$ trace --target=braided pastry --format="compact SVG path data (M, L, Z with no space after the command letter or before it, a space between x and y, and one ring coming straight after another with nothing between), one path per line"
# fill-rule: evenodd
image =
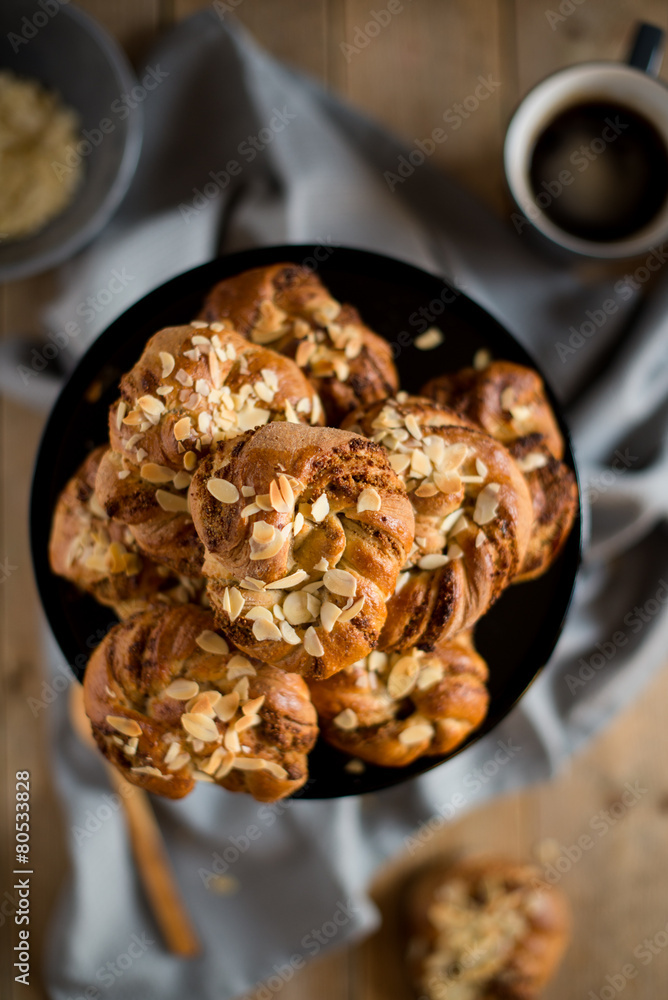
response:
M562 462L564 442L545 392L542 380L535 371L511 362L496 361L479 370L472 368L433 379L424 387L424 394L471 420L507 446L525 477L532 497L534 524L524 560L514 582L521 582L541 576L552 564L563 547L570 532L577 509L577 484L573 471Z
M232 441L226 441L202 460L190 487L190 503L195 526L207 549L203 570L218 624L238 647L262 660L306 676L324 678L366 655L376 644L387 613L386 604L413 540L413 513L402 482L393 471L383 449L358 435L337 429L273 423Z
M359 406L365 406L396 392L399 384L390 345L364 325L356 309L336 301L315 274L293 263L284 263L247 271L214 286L206 299L201 315L207 321L230 319L234 327L255 343L270 344L273 349L294 359L310 378L323 403L329 424L338 425L346 414Z
M154 474L143 467L144 474L129 462L118 452L109 449L101 460L95 483L96 498L103 511L127 525L142 553L162 563L176 573L194 579L201 579L204 549L197 535L187 504L187 489L192 478L185 472L158 485L145 477Z
M408 943L407 964L416 994L427 1000L536 1000L554 974L567 944L570 931L569 906L561 890L542 881L537 868L496 858L484 858L458 862L454 865L436 864L424 870L411 887L407 902Z
M421 756L446 754L455 749L484 719L488 704L486 664L474 649L471 632L463 632L433 653L426 653L414 648L403 654L373 651L367 657L324 681L310 681L311 696L319 716L321 732L327 741L339 749L371 763L386 766L405 766Z
M549 452L557 459L563 458L564 442L553 412L546 395L543 381L536 371L516 363L505 361L494 361L479 369L472 367L439 376L427 382L422 393L470 420L493 437L507 445L524 436L537 433L541 435Z
M524 560L532 523L532 502L525 480L506 448L453 412L426 399L399 394L394 400L381 402L349 418L348 424L387 448L390 464L405 482L415 513L415 541L388 607L388 618L379 644L383 650L406 650L414 646L429 650L463 630L472 627L504 590Z
M164 611L148 610L114 627L93 652L84 676L84 701L96 741L106 757L134 784L171 798L180 798L192 791L195 781L214 782L231 791L246 791L260 801L275 801L298 790L307 780L307 756L317 737L316 715L303 679L239 655L215 632L212 614L189 605Z
M82 590L90 594L101 604L112 607L122 619L152 603L183 603L197 598L197 586L191 581L178 580L165 565L158 564L140 554L136 542L125 524L108 517L97 501L94 490L98 467L108 449L103 445L91 452L61 493L55 509L49 545L49 556L52 571L69 580Z
M136 366L120 380L121 397L110 409L109 429L112 451L105 461L97 489L98 498L107 512L129 524L141 550L155 558L164 550L166 563L179 573L198 576L204 554L188 514L185 493L198 462L214 442L227 439L272 420L322 421L322 409L311 385L293 362L261 346L255 346L227 327L229 323L215 323L212 329L202 322L160 330L148 342Z

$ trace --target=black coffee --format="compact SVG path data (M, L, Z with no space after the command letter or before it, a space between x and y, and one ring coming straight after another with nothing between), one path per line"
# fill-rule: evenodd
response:
M530 168L530 178L536 202L556 225L575 236L592 241L613 241L623 239L640 230L656 216L668 196L668 153L661 137L649 121L630 108L599 101L572 106L558 115L540 136L533 150Z

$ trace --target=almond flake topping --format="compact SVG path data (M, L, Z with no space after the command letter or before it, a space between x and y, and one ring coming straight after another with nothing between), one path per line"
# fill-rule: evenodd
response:
M182 678L178 678L171 683L164 691L165 696L181 701L188 701L198 695L199 691L199 684L193 680Z
M190 435L192 430L192 424L189 416L185 416L176 422L173 429L175 439L178 441L182 441Z
M357 589L357 582L355 576L346 570L334 569L326 572L323 577L323 581L327 589L332 593L346 597L354 597Z
M317 522L321 522L329 513L329 502L326 494L322 493L312 505L311 512L311 517Z
M362 597L350 607L343 610L339 616L338 621L342 623L348 622L356 617L362 609L365 603L366 598L363 594Z
M491 521L497 515L499 499L497 495L500 488L499 484L493 483L485 485L478 495L473 515L473 520L479 525L483 525Z
M229 646L223 637L211 630L203 630L196 638L196 644L204 651L213 654L224 655L229 652Z
M181 723L184 729L192 736L205 742L211 742L217 740L220 734L214 721L209 716L202 713L184 713L181 717Z
M341 609L336 605L330 602L326 601L322 605L320 611L320 615L322 626L327 633L331 632L337 620L341 614Z
M163 379L169 377L173 372L175 365L175 360L172 354L168 352L162 351L159 354L159 358L162 365L162 371L161 376Z
M216 478L210 478L207 482L207 489L212 496L221 502L228 504L235 503L239 498L239 492L236 486L232 483L224 479Z
M443 342L444 338L442 331L438 327L432 326L414 340L415 346L422 350L430 350L436 348Z
M400 733L399 737L399 741L406 746L410 746L424 741L431 740L434 734L433 726L426 722L424 723L419 723L409 726Z
M324 655L324 649L320 640L313 626L310 626L306 631L304 635L303 642L304 648L308 654L316 657L320 657Z
M419 660L414 656L402 656L394 665L387 679L387 691L391 698L396 699L405 698L415 685L419 671Z
M239 706L240 698L238 691L233 691L228 694L221 697L216 705L214 710L217 718L224 722L229 722L235 714Z
M151 462L142 465L140 471L142 478L153 484L170 482L174 479L175 473L167 467Z
M263 619L259 619L253 622L253 636L259 641L269 640L274 641L280 641L282 636L277 625L272 622L269 622Z
M448 563L449 559L447 555L439 554L429 554L422 557L418 562L419 568L425 570L434 570L442 567Z
M123 716L107 715L105 718L106 722L114 729L123 735L130 737L137 737L142 734L142 730L139 724L134 720Z
M161 508L169 512L176 513L188 513L187 502L185 498L168 492L161 489L157 489L155 495L157 501Z
M381 498L379 493L374 488L370 487L364 489L358 497L357 506L357 512L361 513L368 510L377 511L381 509Z
M354 730L359 724L357 714L351 708L346 708L333 718L334 725L343 730Z
M304 569L299 569L290 575L267 584L265 589L269 590L288 589L294 587L308 579L308 574Z

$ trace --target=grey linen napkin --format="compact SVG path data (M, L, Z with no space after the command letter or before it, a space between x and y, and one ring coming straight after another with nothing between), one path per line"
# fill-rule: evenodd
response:
M631 699L665 659L668 640L667 456L662 446L668 412L668 291L661 287L618 346L648 272L635 271L631 282L585 282L572 268L543 259L510 225L501 223L428 163L392 192L383 176L407 150L398 141L312 83L269 58L240 30L208 10L177 26L150 56L147 65L160 68L164 81L145 99L146 136L139 168L127 200L103 236L62 271L64 292L48 313L53 330L74 319L79 329L63 358L68 365L113 318L157 284L224 251L264 244L320 242L380 250L447 276L504 322L534 355L569 408L591 519L591 543L565 632L547 669L500 727L443 767L392 791L357 799L322 802L295 800L269 807L201 785L183 802L154 801L183 895L205 946L201 958L180 962L165 951L138 887L118 799L110 791L101 762L80 747L68 724L65 697L57 697L45 715L51 725L54 769L69 825L72 873L52 921L46 966L50 995L57 1000L80 997L223 1000L268 979L267 996L275 994L311 956L369 933L378 917L364 890L376 866L404 846L414 852L431 836L432 820L449 820L488 797L548 776ZM62 689L68 668L49 639L53 691ZM220 895L219 875L234 877L238 891ZM598 309L611 298L619 308L599 325ZM99 307L86 319L82 305L91 294ZM113 296L99 296L117 273Z

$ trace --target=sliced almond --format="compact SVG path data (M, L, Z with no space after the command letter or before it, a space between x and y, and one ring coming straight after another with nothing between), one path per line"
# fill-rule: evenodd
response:
M269 622L273 622L273 616L270 609L261 605L257 605L250 608L246 614L244 619L253 621L262 619Z
M242 594L236 587L229 588L230 620L233 621L240 615L244 608L245 604L245 600Z
M417 440L421 440L423 435L416 418L414 414L410 414L405 417L404 423L411 436Z
M436 348L443 342L444 338L442 331L438 327L432 326L419 336L415 338L414 343L417 348L421 350L430 350Z
M378 511L381 507L381 498L376 489L370 487L364 489L358 497L357 506L357 512L361 513L368 510L373 511Z
M390 672L387 679L387 691L391 698L396 699L400 699L406 697L415 685L419 671L419 662L416 656L403 656L395 663Z
M523 473L528 473L544 467L548 464L548 460L547 456L540 452L536 451L527 454L526 456L517 460L517 464Z
M164 691L164 695L179 701L188 701L198 695L199 691L199 684L193 680L185 678L178 678L171 683Z
M186 731L192 736L204 742L211 742L217 740L220 734L215 723L209 716L202 713L184 713L181 717L181 724Z
M183 460L184 468L189 472L193 472L197 465L197 454L193 451L186 451L183 456Z
M175 365L175 360L172 354L162 350L159 354L159 358L162 365L162 371L161 376L163 379L169 377L173 372Z
M166 766L167 765L174 761L181 751L181 745L178 741L174 741L170 743L170 744L164 757L163 762Z
M434 570L440 568L448 563L449 559L447 555L441 554L429 554L422 557L418 562L419 568L425 570Z
M165 405L161 400L149 395L144 395L137 400L137 403L144 413L155 420L159 419L165 410Z
M364 595L350 607L342 611L338 619L339 623L345 623L355 618L359 614L363 607L366 599Z
M253 715L258 714L265 701L265 695L261 695L246 702L242 709L243 715Z
M187 501L185 497L178 496L161 489L157 489L155 495L157 501L161 508L168 512L177 513L188 513Z
M108 725L123 735L130 737L137 737L141 736L142 732L141 726L134 720L123 716L107 715L105 719Z
M185 752L179 754L167 765L167 769L172 772L180 770L189 764L191 759L189 753Z
M346 708L333 718L333 724L342 730L349 731L355 729L359 724L358 717L354 710L350 708Z
M324 573L323 580L326 588L332 593L346 597L354 597L357 589L357 581L354 575L348 571L337 569L332 569Z
M219 780L225 777L233 767L236 759L234 753L228 750L227 750L222 760L220 765L215 773L216 780Z
M235 503L239 498L239 492L237 488L233 483L221 478L210 478L207 482L207 490L212 496L221 502L228 504Z
M317 522L321 522L329 514L329 501L327 495L323 493L318 498L312 505L311 512L311 517Z
M281 621L279 626L283 638L288 644L297 645L301 643L301 640L298 635L288 621Z
M215 716L223 722L229 722L235 714L239 706L240 699L238 691L233 691L228 694L221 696L214 708Z
M311 626L306 631L303 638L303 643L305 651L310 655L316 657L322 657L324 654L324 649L320 640L313 626Z
M416 489L414 492L416 496L427 498L437 495L439 492L438 488L434 483L428 482L422 482Z
M399 453L397 454L390 454L389 459L390 465L397 474L402 474L407 470L411 463L411 455L403 453Z
M223 637L211 630L203 630L197 637L195 641L200 648L206 652L214 654L223 655L229 653L229 646Z
M241 750L241 744L238 735L234 729L228 728L223 739L223 743L226 749L234 753L239 753Z
M300 569L288 576L270 583L266 584L265 590L289 589L298 585L308 579L309 574L304 570Z
M256 726L262 722L262 721L259 715L252 714L250 715L245 715L234 723L234 728L236 732L240 733Z
M499 500L497 495L499 490L499 485L494 483L485 485L477 497L472 519L481 526L490 522L497 515Z
M418 723L413 725L409 726L400 733L398 738L401 743L407 746L411 746L425 741L429 741L433 738L434 730L432 726L428 723Z
M235 769L250 771L265 770L266 763L263 758L253 757L237 757L234 764Z
M320 615L322 626L327 633L331 632L337 620L341 614L341 609L336 605L330 602L326 601L322 603L320 610Z
M258 619L253 624L253 636L259 641L263 641L267 640L274 641L280 641L282 637L278 627L275 623L267 621L263 619Z
M418 675L416 687L422 692L429 689L442 680L444 675L444 669L442 665L436 664L432 664L423 668Z
M140 774L156 777L165 777L161 771L157 767L150 765L143 765L139 766L131 767L131 773Z
M288 773L283 766L273 761L265 760L264 765L264 770L268 772L273 777L279 780L283 780L288 777Z

